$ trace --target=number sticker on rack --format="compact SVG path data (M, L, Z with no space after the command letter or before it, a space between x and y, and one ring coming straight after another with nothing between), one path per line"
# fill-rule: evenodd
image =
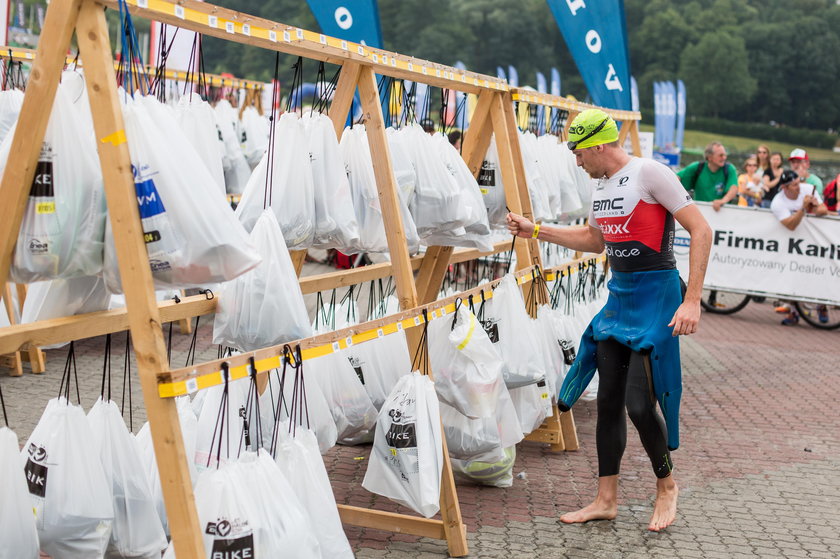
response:
M272 42L277 42L277 35L275 31L269 31L269 40Z
M185 12L184 7L179 5L175 5L174 10L175 16L181 19L185 19Z
M233 34L235 33L235 29L234 22L229 21L225 23L225 29L227 33Z
M187 392L190 394L197 392L198 388L197 378L191 378L187 380L185 384Z
M148 0L137 0L137 6L140 8L148 8Z
M212 28L217 28L218 26L218 20L217 16L212 15L208 15L208 26Z
M348 46L347 41L342 40L341 43L341 48L346 51L348 50Z
M353 341L352 336L350 336L346 338L345 342L347 347L349 347L353 345Z
M289 31L284 31L283 34L283 40L286 42L290 42L291 39Z
M378 338L382 338L384 336L384 332L382 328L378 328L380 329L377 329L377 336Z
M248 24L243 24L242 27L242 34L248 36L250 36L251 32L250 25Z
M296 35L298 40L303 40L304 38L304 31L301 29L296 29Z
M341 350L340 345L338 341L336 341L332 343L332 348L334 352L337 352Z

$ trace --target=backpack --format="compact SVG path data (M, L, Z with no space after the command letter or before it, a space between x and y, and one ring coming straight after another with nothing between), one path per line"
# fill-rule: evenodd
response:
M837 177L826 185L823 192L823 199L826 206L829 211L837 211L837 187L838 179L840 179L840 174Z
M699 176L705 167L707 161L701 161L697 167L695 172L692 177L689 190L693 191L695 190L696 182ZM724 188L728 181L729 167L730 163L726 162L723 167L724 183Z

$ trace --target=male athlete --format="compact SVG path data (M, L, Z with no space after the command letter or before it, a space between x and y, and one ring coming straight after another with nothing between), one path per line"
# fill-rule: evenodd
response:
M571 408L598 369L599 375L596 438L599 466L598 495L590 505L559 517L564 524L616 518L619 468L626 443L625 407L641 438L657 479L657 495L648 530L661 532L675 520L678 490L669 453L678 447L678 415L681 386L678 336L695 333L699 321L701 292L711 243L711 229L672 171L656 161L628 156L619 144L616 122L601 110L591 109L581 112L571 124L568 145L578 163L597 182L587 225L580 227L540 227L513 212L506 217L511 234L556 243L577 251L596 253L606 250L612 272L609 300L584 333L578 355L559 392L558 405L562 411ZM690 277L683 302L673 253L674 219L690 233ZM658 401L662 416L655 410Z

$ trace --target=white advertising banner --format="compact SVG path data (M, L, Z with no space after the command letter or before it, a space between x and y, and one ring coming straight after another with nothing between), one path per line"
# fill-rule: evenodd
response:
M712 228L712 246L704 284L705 288L735 292L776 296L783 299L840 304L840 218L806 216L794 231L787 230L768 209L727 206L716 213L708 202L696 204ZM690 237L686 231L677 225L674 242L674 250L680 274L685 280L688 276Z

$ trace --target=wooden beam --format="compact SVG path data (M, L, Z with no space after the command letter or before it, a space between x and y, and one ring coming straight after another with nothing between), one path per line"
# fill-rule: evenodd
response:
M37 346L27 344L27 345L21 348L26 353L30 366L30 371L35 374L40 374L46 372L46 360L45 353ZM26 284L16 284L16 287L19 307L22 313L27 294L27 288ZM10 323L15 325L15 322Z
M415 282L418 294L418 300L420 304L424 304L429 303L437 299L442 283L450 263L450 259L455 247L447 246L432 246L427 249Z
M357 63L347 61L342 66L334 95L329 110L328 114L333 123L338 140L340 141L347 122L347 117L351 110L353 101L357 87L361 66Z
M106 20L102 6L91 0L86 0L82 6L77 22L77 38L81 54L85 60L85 80L91 106L106 194L121 278L129 312L128 316L134 349L158 467L171 535L176 554L183 559L200 559L205 557L202 534L197 513L179 419L174 399L161 399L158 394L157 374L168 370L166 348L136 199L132 170L118 95ZM52 37L50 43L57 49L66 49L69 43L56 43ZM54 0L49 10L62 1Z
M50 39L39 42L37 53L27 84L27 88L9 152L0 187L0 200L4 201L0 207L0 278L8 279L12 256L17 240L31 185L34 178L36 167L65 59L65 52L69 47L82 0L55 0L47 11L41 35Z
M639 135L639 126L637 121L633 121L629 124L631 124L630 134L632 147L634 156L641 157L644 155L642 153Z
M129 330L128 312L126 308L110 310L45 320L27 324L13 326L0 330L0 354L12 352L27 346L42 346L89 338L122 331ZM209 300L202 294L181 299L181 303L176 303L172 300L161 301L157 302L161 324L214 313L217 302L216 298Z
M379 511L346 505L338 504L339 514L343 523L361 527L370 528L437 539L446 539L443 523L439 520L429 519L389 512Z
M307 253L307 250L296 250L290 251L290 255L293 266L297 277L300 277L305 261Z
M493 98L499 94L492 91L483 91L478 95L478 100L467 130L464 134L462 156L470 171L477 177L480 171L492 138L492 125L490 115L490 110L493 103Z
M559 419L560 424L563 435L565 447L565 451L574 451L579 449L579 441L576 431L576 427L572 410L560 414Z
M619 146L623 146L628 134L630 131L632 125L630 121L622 121L622 125L619 133L618 142Z
M385 229L396 287L396 293L402 310L418 307L418 301L401 213L396 181L391 162L390 150L385 131L385 127L375 74L370 66L361 68L358 82L366 130L366 135L370 148L383 220L386 225Z

